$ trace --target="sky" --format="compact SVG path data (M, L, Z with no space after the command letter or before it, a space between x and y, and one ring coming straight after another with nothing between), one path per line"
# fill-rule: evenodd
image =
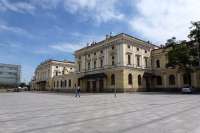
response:
M21 81L26 82L30 81L38 64L45 60L50 59L75 61L74 60L73 52L78 49L84 47L88 43L94 41L99 41L105 38L105 35L111 33L115 35L123 32L158 45L164 44L166 40L174 36L179 40L187 39L188 32L191 25L191 21L200 21L200 4L199 0L0 0L0 63L19 64L22 66L22 76Z

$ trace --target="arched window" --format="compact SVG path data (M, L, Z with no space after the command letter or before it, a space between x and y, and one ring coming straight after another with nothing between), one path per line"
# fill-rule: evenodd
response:
M131 85L132 85L132 74L129 74L128 77L128 84Z
M71 86L71 79L70 78L68 83L70 88Z
M138 75L138 85L140 86L142 83L141 79L141 75Z
M175 85L175 76L174 75L170 75L169 78L169 85Z
M183 76L183 80L184 84L191 84L191 79L190 74L186 74L186 72Z
M156 67L159 68L160 68L160 60L156 60Z
M111 85L115 85L115 75L113 73L111 76Z
M162 85L162 80L161 76L157 76L156 80L157 78L157 85Z
M57 89L59 86L59 81L57 81Z
M132 64L131 63L131 55L128 55L128 65Z

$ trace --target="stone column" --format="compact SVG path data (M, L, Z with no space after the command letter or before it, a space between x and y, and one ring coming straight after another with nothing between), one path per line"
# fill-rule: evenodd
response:
M144 58L143 60L144 56L142 54L141 59L141 67L144 68Z
M177 75L177 82L176 80L177 84L177 87L180 88L181 88L181 74L179 72Z
M193 87L197 87L197 73L195 72L193 73L192 74L191 83Z
M105 52L104 56L105 54L104 58L105 64L103 65L110 65L108 64L109 52L109 48L108 46L105 50Z
M167 88L168 87L167 82L167 74L163 73L163 76L164 88Z

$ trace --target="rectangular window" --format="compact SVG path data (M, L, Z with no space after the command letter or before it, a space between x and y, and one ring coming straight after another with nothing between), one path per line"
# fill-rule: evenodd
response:
M115 64L113 59L112 64L113 66Z
M128 65L132 64L131 63L131 55L128 55Z
M140 56L137 56L137 67L141 66L140 65Z
M103 60L101 58L100 62L100 66L102 69L103 65Z
M96 69L96 61L94 61L94 69Z
M69 82L68 83L70 88L71 86L71 80L69 78Z
M145 59L145 66L147 69L148 65L148 58L147 57L143 58Z
M78 67L79 73L81 69L81 64L79 62Z
M114 65L115 64L114 59L115 59L113 55L112 58L112 65Z
M90 62L88 62L88 70L90 70Z

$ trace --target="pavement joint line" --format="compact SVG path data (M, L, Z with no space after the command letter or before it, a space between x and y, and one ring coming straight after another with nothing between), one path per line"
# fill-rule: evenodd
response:
M60 104L58 105L62 107L58 108L44 108L46 109L41 108L33 110L28 110L16 112L12 112L4 113L0 114L1 117L1 115L12 114L23 113L28 112L32 112L45 110L56 109L62 109L72 107L76 108L77 107L81 107L86 105L73 106L69 106L63 107L60 105L67 105L65 104ZM85 104L88 106L95 106L109 104L114 103L112 102L106 102L106 103L92 104L89 105ZM125 102L126 103L130 101L128 100L123 100L125 101L116 102L119 103L124 103ZM130 104L133 105L139 104L142 102L137 102L139 103ZM87 103L89 102L84 102L84 104ZM53 107L56 105L52 105Z
M63 105L67 105L65 104L60 104L58 105L62 107L61 108L51 108L45 109L43 110L56 109L62 109L70 107L76 107L74 108L79 107L81 107L86 105L89 106L93 106L104 105L108 104L108 105L114 102L108 102L104 103L106 102L95 104L89 104L91 105L86 104L90 101L85 102L83 104L85 105L73 106L69 106L63 107L61 106ZM38 108L40 109L32 110L28 110L16 112L13 112L9 113L11 112L5 113L0 114L0 115L11 114L21 113L30 112L40 111L44 109L42 108ZM124 101L116 102L117 103L126 103L130 101L128 100L122 100ZM139 102L137 103L131 104L133 105L142 103L140 102ZM52 107L55 107L55 105L57 106L58 104L52 105Z
M89 121L98 120L106 118L116 117L128 114L130 114L138 111L135 110L133 111L129 111L116 114L109 115L101 117L97 117L83 120L71 122L67 123L57 124L49 126L42 127L30 129L18 132L15 133L23 133L32 132L34 131L47 129L52 128L66 126L75 124L80 123L88 122ZM171 117L180 113L183 113L196 108L200 108L200 104L197 105L199 106L193 106L190 108L180 111L179 111L175 113L173 113L169 115L156 119L150 121L142 124L136 125L138 126L134 126L130 129L134 128L138 128L142 126L144 126L153 122L155 122ZM120 132L118 133L125 132L124 130L120 130Z

